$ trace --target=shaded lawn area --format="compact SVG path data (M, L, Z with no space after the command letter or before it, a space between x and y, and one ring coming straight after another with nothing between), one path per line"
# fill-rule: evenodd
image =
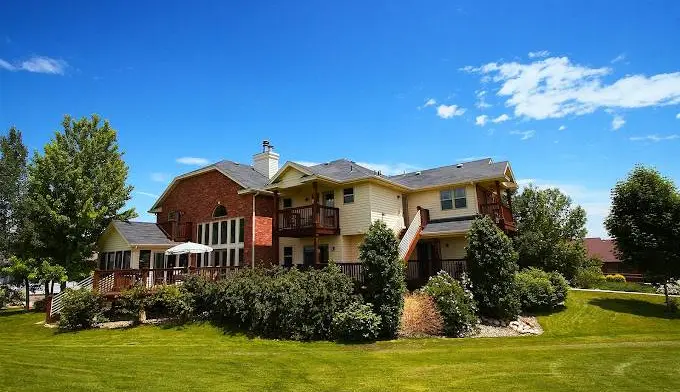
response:
M604 290L622 291L631 292L653 293L657 292L655 287L651 285L634 282L616 282L604 281L596 284L593 288Z
M118 391L123 390L223 390L227 391L284 390L439 391L450 390L473 391L680 391L680 318L665 318L662 297L608 293L578 292L571 291L566 310L538 317L547 332L543 336L485 339L437 339L403 340L364 345L341 345L327 342L307 343L272 341L225 335L218 329L206 324L177 327L146 326L125 330L96 330L60 334L36 324L43 315L17 312L0 312L0 390Z

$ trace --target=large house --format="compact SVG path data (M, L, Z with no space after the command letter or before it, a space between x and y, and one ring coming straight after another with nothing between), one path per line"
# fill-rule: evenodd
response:
M279 168L279 156L265 140L262 152L254 155L252 165L222 161L176 177L149 211L156 214L156 223L128 222L112 222L99 241L100 271L149 269L206 271L219 269L223 271L255 265L324 265L332 260L357 277L360 245L370 224L378 219L384 221L400 239L400 256L409 263L408 274L411 280L422 280L442 269L458 274L464 266L466 235L474 218L479 215L489 215L508 235L516 231L511 210L511 191L518 186L509 163L485 159L391 176L385 175L344 158L311 166L288 161ZM194 255L164 256L165 249L186 241L207 244L215 250L210 253Z

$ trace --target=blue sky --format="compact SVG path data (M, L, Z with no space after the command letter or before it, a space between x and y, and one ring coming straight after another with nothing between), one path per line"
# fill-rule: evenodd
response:
M58 128L63 115L83 116L98 112L117 129L135 190L132 202L144 221L154 218L145 212L174 176L221 158L248 163L263 139L270 139L283 160L321 162L344 157L390 172L438 166L478 157L509 160L522 184L533 182L541 186L557 185L588 210L590 235L606 235L601 224L609 206L609 189L637 163L652 165L680 184L680 1L625 2L593 1L545 2L397 1L287 2L193 2L78 2L10 1L0 7L0 128L20 127L31 150L41 149Z

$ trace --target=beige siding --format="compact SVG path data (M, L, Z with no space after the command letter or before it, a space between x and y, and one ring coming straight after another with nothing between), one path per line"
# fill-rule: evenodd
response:
M127 250L131 250L131 247L127 243L123 237L119 234L117 230L111 226L105 230L105 231L98 241L98 252L110 252Z
M351 236L324 236L319 238L319 245L328 245L329 251L329 259L336 262L353 262L358 261L359 250L359 246L363 240L363 235L355 235ZM279 248L281 263L283 263L283 248L289 246L293 248L293 262L296 264L302 264L304 255L303 250L305 246L313 246L313 238L288 238L282 237L279 241Z
M463 208L447 210L442 210L440 202L440 191L452 188L444 188L420 192L416 192L408 194L408 204L409 220L415 215L417 205L429 210L430 219L438 219L464 216L477 214L478 210L476 190L474 185L466 185L467 208Z
M359 248L364 239L364 235L353 235L351 236L343 236L344 238L342 256L341 262L359 262Z
M339 209L340 217L340 224L341 234L348 235L364 234L367 230L371 223L370 200L370 185L367 183L353 185L354 191L354 202L349 204L344 204L343 199L343 187L336 189L335 194L336 205Z
M369 184L370 194L370 204L371 222L378 220L383 220L389 228L391 228L397 236L405 227L403 219L402 193L383 186L375 184Z
M285 187L294 186L300 183L301 179L304 174L298 170L290 166L279 178L278 185L285 188Z
M441 252L441 259L456 259L465 258L466 254L465 248L467 245L467 240L465 236L459 236L455 237L448 237L440 239Z

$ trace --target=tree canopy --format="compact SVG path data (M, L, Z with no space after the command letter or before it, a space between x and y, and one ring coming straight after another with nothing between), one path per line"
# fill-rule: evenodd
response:
M23 218L24 197L26 193L27 163L28 151L23 143L21 131L11 126L7 135L0 136L0 262L4 259L8 259L10 254L16 251L16 247L19 240L19 233L20 223Z
M106 120L102 122L97 115L76 120L67 115L63 119L62 128L44 148L43 153L36 153L28 169L28 189L30 202L30 218L36 229L38 242L38 255L42 258L49 258L66 269L69 277L73 279L92 269L94 265L85 262L92 256L96 241L108 224L114 219L127 220L136 217L134 209L124 209L133 188L126 184L128 168L122 158L115 131Z
M555 271L559 272L569 279L573 278L577 271L586 261L586 252L582 241L586 233L586 214L584 209L579 206L572 206L572 199L556 188L540 189L530 185L513 199L513 213L517 222L518 235L514 239L515 247L519 254L519 264L524 267L534 266L547 271Z
M680 195L674 183L669 179L664 177L655 169L637 165L628 175L626 179L618 182L612 191L612 205L610 213L605 222L605 226L615 241L619 257L626 263L633 265L640 269L651 279L666 286L667 282L671 279L680 277Z

